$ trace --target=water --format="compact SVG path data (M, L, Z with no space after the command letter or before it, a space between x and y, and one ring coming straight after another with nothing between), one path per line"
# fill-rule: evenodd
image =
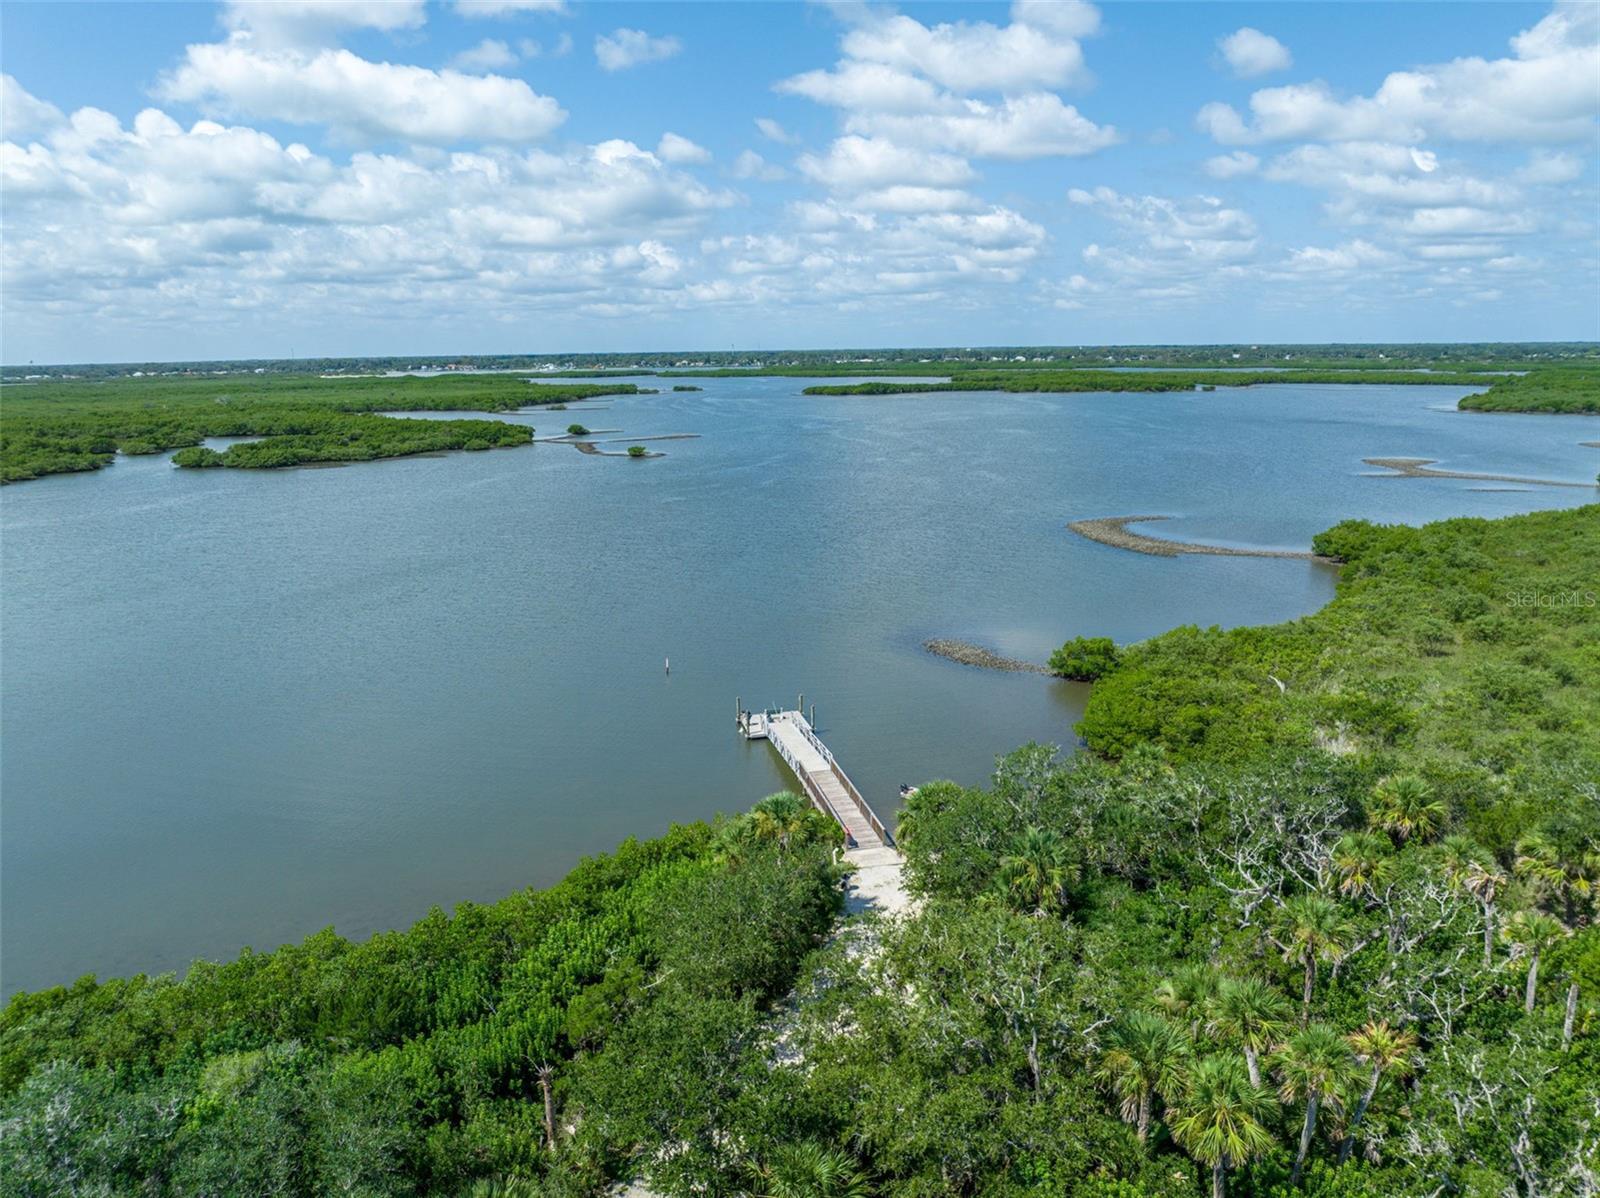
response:
M1460 388L1297 386L1178 395L945 395L874 398L801 397L802 379L697 379L702 392L597 400L603 411L517 415L549 435L575 420L636 436L695 431L701 439L652 443L669 456L644 462L584 456L563 444L288 472L176 471L163 456L127 459L98 474L49 478L3 491L3 764L3 989L180 966L299 938L330 923L349 936L409 923L428 909L556 880L580 855L747 804L786 782L774 752L736 737L734 706L815 702L821 732L883 815L893 811L897 784L942 776L981 783L997 755L1031 738L1070 745L1085 691L1073 683L963 668L919 649L928 636L965 638L1034 661L1076 633L1139 639L1183 622L1229 625L1279 620L1316 609L1332 595L1332 572L1301 560L1141 556L1078 539L1064 523L1093 515L1167 513L1157 535L1294 549L1343 516L1414 522L1456 514L1495 515L1593 500L1593 490L1484 491L1468 481L1364 477L1363 456L1430 457L1453 469L1592 480L1600 419L1453 413Z

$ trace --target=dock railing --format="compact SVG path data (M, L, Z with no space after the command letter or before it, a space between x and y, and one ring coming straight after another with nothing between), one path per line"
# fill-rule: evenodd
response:
M802 710L781 710L769 708L759 712L744 710L741 703L735 703L740 731L748 738L767 738L800 782L808 798L824 813L833 813L832 806L802 764L796 760L780 738L771 735L772 726L780 720L793 726L824 761L851 801L860 815L884 845L894 847L894 838L840 764L834 754L818 736ZM857 843L846 828L847 843L853 848Z
M832 816L832 808L826 797L812 780L809 773L799 761L794 757L780 738L768 738L770 742L799 781L813 805L823 813ZM847 829L841 824L849 848L857 847L857 842ZM814 735L808 735L807 739L817 746ZM831 768L838 772L830 757L829 762ZM809 733L809 728L801 727L802 733Z
M894 846L894 839L840 764L835 756L819 738L803 713L796 712L793 718L806 740L815 748L828 764L831 771L844 788L859 812L886 846Z

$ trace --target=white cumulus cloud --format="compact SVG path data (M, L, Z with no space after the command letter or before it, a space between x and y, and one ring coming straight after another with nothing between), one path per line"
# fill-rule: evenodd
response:
M844 191L858 191L904 184L918 186L945 187L966 182L975 176L968 163L960 157L905 147L886 140L850 135L835 140L825 156L805 154L796 163L803 174L824 185Z
M1240 150L1228 154L1215 156L1207 160L1205 167L1206 173L1214 178L1225 179L1256 173L1260 165L1260 159L1255 155L1246 151Z
M1246 78L1288 69L1293 61L1290 50L1277 39L1247 25L1220 39L1216 43L1227 65L1236 77Z
M943 23L929 28L910 16L895 14L880 17L846 33L841 46L848 59L877 63L922 75L937 84L955 91L1018 90L1025 88L1059 86L1080 79L1084 69L1082 52L1077 39L1049 28L1016 22L1001 27L987 22Z
M663 134L659 142L656 153L663 161L674 164L697 164L709 162L712 156L710 151L687 138L670 131Z
M193 103L214 114L327 126L352 139L392 139L435 144L526 141L543 137L564 121L566 114L553 99L536 93L523 81L496 75L477 76L454 71L368 61L344 49L315 51L260 51L246 38L236 37L226 42L188 46L183 64L161 80L156 92L165 99Z
M65 120L63 113L56 107L31 95L10 74L0 74L0 134L6 141L18 141L59 127Z
M484 39L476 46L458 53L451 60L451 66L457 70L474 73L505 69L515 65L520 57L506 42L494 39Z
M566 15L568 11L566 0L454 0L453 8L459 15L469 18L501 18L527 13L539 13L553 15Z
M321 44L351 30L371 28L390 32L421 27L426 19L423 0L229 0L223 7L222 22L227 29L252 35L258 44L279 47Z
M596 59L602 69L611 72L630 68L637 65L669 59L681 52L682 45L678 38L671 36L654 36L638 29L618 28L612 34L597 36L594 45Z
M1099 15L1092 5L1025 3L1014 6L1010 25L963 21L929 26L901 14L869 14L840 39L844 57L830 69L810 70L780 81L775 89L840 109L845 132L966 155L1020 160L1091 153L1120 140L1114 128L1094 122L1045 87L1082 81L1085 75L1079 38L1096 29Z
M943 148L978 157L1020 160L1051 156L1084 156L1118 142L1116 130L1095 124L1051 92L1038 92L993 103L970 98L941 111L912 114L890 113L854 113L846 119L847 130L883 136L908 144Z
M1235 144L1283 140L1416 142L1432 136L1462 141L1574 141L1594 138L1600 100L1600 4L1560 4L1540 22L1512 39L1513 58L1460 57L1447 63L1390 73L1372 95L1341 98L1323 81L1258 90L1250 98L1248 119L1227 103L1208 103L1197 115L1197 125L1220 143Z
M787 172L781 167L770 163L757 152L748 149L741 152L736 159L732 169L733 177L764 182L774 182L787 177Z

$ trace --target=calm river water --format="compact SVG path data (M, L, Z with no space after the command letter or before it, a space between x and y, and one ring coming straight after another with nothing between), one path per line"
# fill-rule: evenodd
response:
M931 657L919 647L928 636L959 637L1035 661L1076 633L1137 640L1176 625L1271 622L1315 610L1332 595L1331 571L1300 560L1142 556L1081 540L1063 526L1085 516L1168 513L1159 536L1302 549L1316 531L1347 516L1414 522L1457 514L1496 515L1594 500L1595 491L1369 476L1362 457L1426 456L1452 469L1592 481L1600 419L1455 414L1460 388L1285 386L1180 395L950 395L880 398L803 398L803 379L696 380L704 392L602 400L603 411L519 415L553 434L575 419L623 438L696 432L647 462L584 455L560 445L290 472L178 471L162 455L4 489L2 664L3 990L180 966L299 938L331 923L351 937L409 923L428 909L556 880L583 854L747 804L786 783L774 752L736 737L734 703L788 705L803 691L828 742L884 815L895 807L896 784L938 777L983 782L996 755L1032 738L1070 745L1084 690L1039 676L987 673Z

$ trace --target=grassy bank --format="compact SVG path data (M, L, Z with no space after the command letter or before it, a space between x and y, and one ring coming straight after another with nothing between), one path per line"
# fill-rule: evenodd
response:
M514 376L455 375L437 378L317 378L300 375L120 379L98 382L54 382L7 387L0 410L0 480L16 482L56 473L100 469L118 453L147 454L198 446L207 437L239 436L268 438L260 443L232 446L223 454L195 447L174 460L185 466L273 467L319 462L358 461L453 449L474 449L528 443L533 432L529 427L482 420L423 422L376 416L383 411L497 412L637 391L633 384L531 383Z

